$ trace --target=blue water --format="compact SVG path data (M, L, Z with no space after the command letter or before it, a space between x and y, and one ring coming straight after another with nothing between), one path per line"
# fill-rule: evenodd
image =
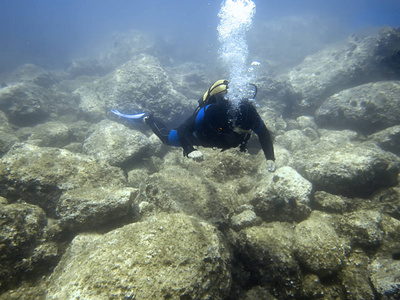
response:
M219 21L217 15L220 9L221 1L187 0L174 1L170 0L118 0L114 1L96 0L2 0L0 4L0 72L8 70L24 63L32 63L49 68L61 68L73 58L91 55L101 41L111 34L136 29L155 34L176 48L174 53L179 59L198 61L206 59L208 55L215 55L218 50L217 27ZM345 0L333 1L311 0L256 0L257 13L254 19L254 31L264 22L274 20L278 21L293 16L307 20L317 19L325 23L329 30L320 34L325 36L324 42L340 38L345 34L369 28L385 26L400 26L400 0ZM322 24L317 22L315 27L309 25L308 30L317 29ZM274 39L263 36L264 41L273 43ZM279 49L279 42L274 46ZM307 40L303 43L311 43Z

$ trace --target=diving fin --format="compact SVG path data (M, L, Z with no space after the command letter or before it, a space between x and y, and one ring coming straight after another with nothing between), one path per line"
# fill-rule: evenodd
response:
M125 118L125 119L131 123L136 124L140 122L143 122L143 120L146 115L146 113L130 114L124 114L115 109L111 110L111 112L118 116Z

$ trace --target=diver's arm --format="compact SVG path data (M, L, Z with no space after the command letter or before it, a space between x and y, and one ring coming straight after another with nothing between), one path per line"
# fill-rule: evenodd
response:
M196 150L193 146L193 137L194 127L196 115L194 114L184 121L177 129L177 131L179 139L180 144L183 149L184 156L188 156L188 154Z
M260 116L259 118L255 125L255 130L253 130L257 135L265 156L267 160L270 160L275 161L274 150L271 135Z

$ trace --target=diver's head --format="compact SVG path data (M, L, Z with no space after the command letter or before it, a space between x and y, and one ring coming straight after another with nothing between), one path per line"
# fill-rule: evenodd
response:
M240 101L237 106L234 110L233 118L234 124L234 126L244 130L250 130L256 116L255 115L255 109L253 105L249 99L245 98L241 100Z

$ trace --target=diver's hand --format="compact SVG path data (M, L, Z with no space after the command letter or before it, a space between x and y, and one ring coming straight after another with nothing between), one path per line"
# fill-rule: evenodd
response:
M267 160L268 170L270 172L275 172L276 168L275 162L272 160Z
M188 157L196 161L203 161L204 159L203 153L201 151L195 150L191 152L188 155Z

